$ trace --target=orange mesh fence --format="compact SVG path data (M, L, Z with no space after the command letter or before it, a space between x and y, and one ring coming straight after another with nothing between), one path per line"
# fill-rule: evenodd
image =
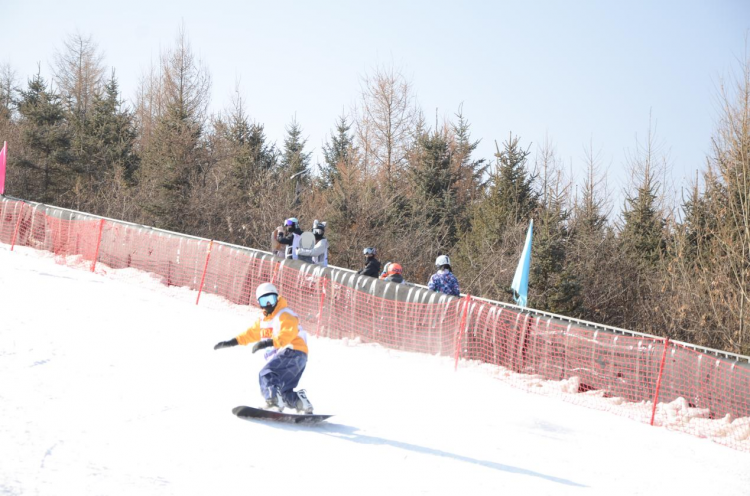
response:
M197 291L196 304L203 292L219 295L236 304L247 305L254 301L255 287L271 280L288 300L309 334L336 339L355 339L395 349L451 357L463 367L481 367L500 380L532 392L556 396L567 401L710 439L739 450L750 452L750 358L596 325L471 297L455 298L412 285L389 283L337 268L326 268L291 260L282 260L264 252L8 198L0 196L0 242L13 246L27 246L54 253L60 262L89 268L136 269L158 276L163 284L187 287Z

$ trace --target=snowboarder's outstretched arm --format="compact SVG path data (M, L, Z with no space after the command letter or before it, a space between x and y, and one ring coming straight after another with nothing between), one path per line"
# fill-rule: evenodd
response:
M219 343L214 346L214 350L231 347L235 346L239 344L236 338L231 339L233 340L224 341Z
M242 334L228 341L224 341L217 344L214 348L215 350L240 345L246 345L253 342L259 342L263 338L260 327L260 321L256 321L254 325L249 328ZM254 349L253 351L258 351Z

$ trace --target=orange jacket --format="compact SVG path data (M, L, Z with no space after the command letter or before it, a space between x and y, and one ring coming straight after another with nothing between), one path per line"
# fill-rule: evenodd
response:
M277 305L272 314L267 316L264 315L243 333L235 337L240 345L245 345L269 338L273 338L273 345L277 350L288 347L308 354L308 349L306 341L307 333L299 326L299 318L292 310L287 307L287 302L284 297L279 297Z

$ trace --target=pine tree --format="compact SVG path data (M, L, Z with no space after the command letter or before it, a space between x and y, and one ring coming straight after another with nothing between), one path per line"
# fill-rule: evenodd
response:
M542 195L535 216L538 220L535 224L535 230L532 248L532 265L530 277L530 305L538 309L575 317L580 309L581 303L581 288L576 271L569 267L568 255L570 236L567 225L570 215L566 205L570 203L568 194L570 185L564 183L563 174L551 144L547 140L540 153L541 185Z
M578 310L568 315L598 322L608 322L611 317L612 288L616 288L618 272L612 267L621 257L617 255L619 249L614 233L608 224L607 211L607 194L605 181L599 170L600 158L594 153L593 143L585 150L587 168L580 197L576 198L571 222L567 252L567 270L573 272L580 285L581 305Z
M336 125L336 131L329 142L323 145L323 152L325 164L321 168L321 183L324 188L328 188L332 186L334 182L340 178L340 163L349 164L357 150L354 144L354 138L350 131L352 126L348 121L346 116L343 115L338 118Z
M462 113L462 108L456 113L457 122L451 125L451 143L453 166L456 176L456 199L458 211L456 220L458 232L465 232L469 227L469 214L476 201L481 198L482 190L485 185L485 175L489 165L484 158L478 159L472 158L481 140L471 140L470 125Z
M132 113L123 107L120 99L119 86L114 71L105 85L102 94L95 96L89 118L85 128L87 138L86 147L87 162L92 164L100 180L111 182L115 176L122 178L128 185L133 185L139 162L139 158L135 151L136 133Z
M642 261L649 265L654 266L664 253L666 247L663 233L665 222L660 216L656 204L656 186L648 176L642 185L638 187L636 195L626 198L626 208L623 213L624 225L620 237L626 252L636 261Z
M492 178L491 193L495 206L498 210L497 215L498 220L502 223L514 224L528 221L538 202L538 194L532 189L533 178L529 173L526 167L529 154L529 149L524 150L520 145L520 138L511 136L508 141L504 142L504 149L496 152L497 164L496 175Z
M407 175L410 185L412 202L415 210L425 212L427 225L433 227L444 223L455 235L455 218L457 210L456 199L456 185L458 177L457 172L452 166L453 159L446 133L436 130L432 132L425 132L418 136L415 149L407 171Z
M472 232L475 227L480 229L485 235L496 241L502 240L504 229L508 226L512 226L522 223L527 224L538 203L538 195L533 188L533 178L527 169L529 150L521 148L519 136L514 138L511 133L509 140L503 143L504 147L502 151L498 148L495 155L496 161L495 168L490 173L486 196L478 206L478 210L472 222Z
M521 147L519 138L511 136L495 154L495 167L491 170L483 197L473 208L469 229L457 244L456 271L461 273L470 282L461 288L467 291L492 298L509 299L508 291L519 254L518 247L522 244L528 223L538 204L538 194L533 187L533 178L526 168L529 151Z
M28 199L65 206L70 206L66 196L70 190L73 179L71 167L72 159L70 150L71 136L65 117L65 111L58 94L48 89L45 80L38 74L28 81L28 89L22 92L18 107L20 119L23 153L15 164L20 168L19 189L15 193Z
M279 170L283 178L290 181L290 192L292 200L290 206L293 207L298 204L301 193L303 189L310 181L309 172L311 153L305 153L304 148L307 140L302 138L302 129L295 117L286 129L286 135L283 148L280 159Z

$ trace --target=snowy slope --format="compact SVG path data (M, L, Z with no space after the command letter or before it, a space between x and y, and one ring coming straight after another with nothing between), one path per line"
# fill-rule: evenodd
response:
M750 495L750 455L705 440L517 390L470 366L454 372L451 359L390 351L375 345L311 338L309 365L302 382L318 412L336 414L328 422L315 427L243 421L230 414L234 405L260 403L256 376L263 360L246 346L214 351L213 344L242 332L256 313L254 308L233 306L211 295L203 295L197 307L194 292L161 286L147 274L96 267L98 274L57 264L52 257L29 249L0 245L0 494L68 495L351 494L696 494Z

